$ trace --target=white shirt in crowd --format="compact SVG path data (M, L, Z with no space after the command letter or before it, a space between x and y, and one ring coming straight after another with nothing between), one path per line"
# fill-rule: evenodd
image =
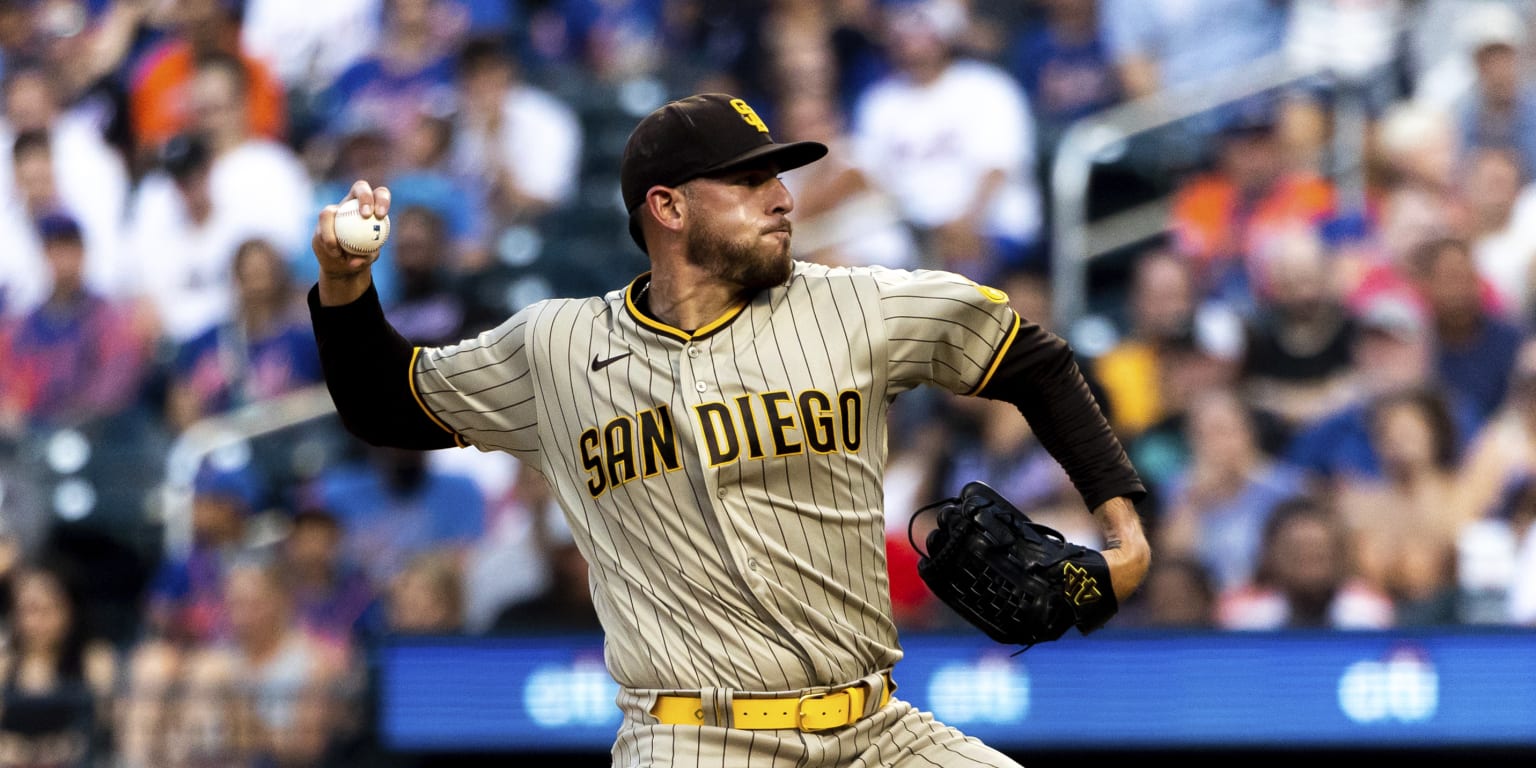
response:
M127 247L131 261L140 265L138 290L153 299L165 333L174 341L184 341L231 316L234 298L230 269L236 248L247 239L262 238L272 242L285 257L308 245L313 191L303 167L291 151L273 141L253 140L213 161L209 182L214 208L209 220L199 225L191 219L184 200L173 179L161 172L152 173L141 182L130 218Z
M1481 236L1472 243L1473 254L1480 274L1499 294L1509 312L1510 319L1518 323L1528 322L1536 308L1531 295L1533 291L1531 265L1536 256L1536 185L1528 185L1516 201L1507 226L1501 231Z
M1034 178L1034 125L1023 90L1006 72L989 64L964 60L953 63L932 83L922 86L902 76L891 76L873 85L856 106L853 134L858 165L896 199L908 221L922 228L934 228L959 219L973 202L983 176L996 169L1006 173L1006 183L992 199L983 224L985 234L1023 242L1035 240L1041 224L1040 197Z
M289 88L317 91L327 87L350 66L374 51L382 18L382 0L247 0L241 28L242 46L250 54L268 63L277 77Z
M116 296L127 291L131 265L123 263L120 243L130 185L126 164L89 121L65 112L50 130L50 146L57 194L65 212L80 224L85 248L87 286L103 295ZM14 183L10 152L0 166L0 262L0 284L6 292L5 313L13 315L25 314L46 298L52 285L31 214L24 210ZM17 136L8 124L0 119L0 147L13 148Z
M470 178L482 178L503 168L509 168L522 192L552 206L568 202L578 185L583 136L579 120L571 108L548 93L529 85L517 85L510 89L503 104L500 130L491 136L461 124L456 135L454 164L459 172Z

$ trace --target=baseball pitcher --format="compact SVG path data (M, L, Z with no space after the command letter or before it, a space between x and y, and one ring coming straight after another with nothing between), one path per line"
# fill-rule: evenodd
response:
M791 254L793 200L776 174L815 161L828 151L818 142L777 143L749 104L725 94L704 94L668 103L639 122L624 151L620 176L632 236L650 258L652 270L602 297L548 300L529 306L477 337L442 348L417 348L388 326L370 279L371 257L340 248L331 224L337 205L320 212L313 244L322 275L308 298L329 387L345 426L364 441L426 450L457 446L510 452L542 473L556 493L591 572L594 604L605 631L607 668L621 687L622 721L612 751L613 765L812 766L1013 766L1012 760L900 700L893 671L902 655L889 605L882 490L888 410L896 395L923 384L1014 403L1069 474L1106 534L1103 553L1077 548L1057 557L1014 555L990 536L1021 523L1001 513L1006 502L952 504L961 511L984 509L988 528L953 529L955 540L987 541L989 562L1007 561L1072 606L1060 614L1084 631L1099 625L1142 580L1151 556L1133 504L1145 492L1062 340L1016 315L1001 292L948 272L832 267L796 261ZM349 193L367 216L387 213L390 193L359 180ZM953 573L956 547L929 541L948 553L932 573Z

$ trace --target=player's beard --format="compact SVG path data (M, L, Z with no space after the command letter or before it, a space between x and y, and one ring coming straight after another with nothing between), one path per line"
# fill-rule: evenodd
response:
M785 221L785 237L776 240L767 238L767 233L758 233L746 238L732 238L705 224L692 228L687 235L687 257L690 263L717 279L736 284L747 290L756 290L786 283L792 272L792 260L790 256L790 224Z

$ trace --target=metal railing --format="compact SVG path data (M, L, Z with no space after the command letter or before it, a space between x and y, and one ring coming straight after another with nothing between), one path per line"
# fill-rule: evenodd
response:
M182 432L167 451L164 483L161 492L161 511L167 553L183 554L190 549L192 539L191 516L193 489L198 471L208 457L217 451L333 414L334 406L327 388L322 384L294 391L281 396L244 406L228 413L198 421Z
M1134 99L1078 121L1066 129L1057 145L1050 179L1052 207L1052 297L1055 326L1069 335L1086 313L1089 263L1104 252L1094 245L1125 244L1158 234L1167 225L1165 216L1119 216L1104 225L1118 231L1100 235L1088 218L1089 188L1095 166L1103 156L1125 147L1131 139L1242 100L1326 74L1326 68L1296 66L1283 52L1253 61L1249 66L1223 74L1220 78L1163 90L1138 99ZM1164 208L1153 202L1146 208L1155 212Z

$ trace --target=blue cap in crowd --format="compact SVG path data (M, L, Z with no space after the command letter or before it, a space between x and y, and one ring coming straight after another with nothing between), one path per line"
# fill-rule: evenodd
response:
M261 503L263 491L262 484L252 467L248 464L233 468L223 468L205 464L199 471L194 481L193 491L196 496L214 497L233 502L242 508L247 513L256 511Z
M64 240L75 242L81 242L83 238L81 228L78 222L67 213L60 211L52 211L42 215L37 221L38 232L42 241L46 243Z

